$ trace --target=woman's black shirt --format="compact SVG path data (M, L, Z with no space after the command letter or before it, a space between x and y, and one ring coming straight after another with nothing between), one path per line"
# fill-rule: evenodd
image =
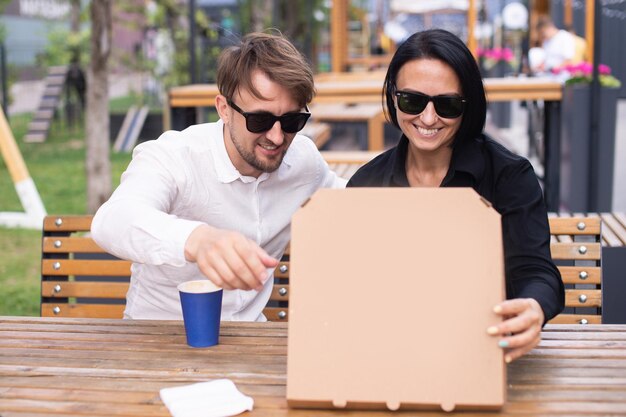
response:
M550 256L550 235L546 208L539 182L529 161L513 153L485 135L455 144L449 169L440 187L471 187L491 203L501 216L504 248L507 298L534 298L542 306L546 322L562 311L564 306L564 288L560 274ZM409 187L405 166L408 150L408 139L403 135L398 145L380 155L357 171L348 183L347 187Z

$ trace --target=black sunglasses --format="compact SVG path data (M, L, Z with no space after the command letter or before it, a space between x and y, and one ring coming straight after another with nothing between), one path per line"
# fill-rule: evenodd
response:
M430 96L425 94L414 92L396 91L395 95L397 98L397 105L400 111L407 114L416 115L421 114L427 106L429 102L433 102L436 113L441 117L446 118L457 118L463 114L467 100L461 97L444 95L434 96Z
M245 112L235 104L232 100L228 100L228 105L245 117L247 130L253 133L262 133L270 130L277 121L280 121L281 129L286 133L296 133L304 128L304 127L311 114L305 105L306 112L291 112L278 116L268 112Z

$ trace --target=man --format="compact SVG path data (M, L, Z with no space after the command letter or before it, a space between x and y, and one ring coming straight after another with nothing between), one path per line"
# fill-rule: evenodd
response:
M224 289L222 320L265 320L262 311L270 297L273 281L272 273L290 238L291 215L320 187L343 187L346 183L330 170L311 140L296 133L304 127L309 115L307 105L313 98L314 88L312 71L300 53L282 36L260 33L244 36L240 44L223 51L218 63L217 82L220 93L216 99L216 108L220 118L219 122L194 125L181 132L167 131L159 139L138 145L119 187L94 216L92 231L95 241L109 252L134 262L125 313L125 318L156 319L182 319L177 284L204 276Z
M539 39L542 47L540 55L538 50L533 49L533 53L530 54L531 68L534 72L546 72L572 62L575 56L576 50L576 37L567 31L558 29L549 17L543 16L538 21L536 26ZM534 58L533 55L538 55L538 58Z

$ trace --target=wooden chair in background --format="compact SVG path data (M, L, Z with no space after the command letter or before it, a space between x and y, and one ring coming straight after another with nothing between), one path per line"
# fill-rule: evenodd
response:
M92 215L77 216L47 216L44 221L42 249L41 280L41 315L51 317L85 317L122 318L126 294L128 289L131 263L113 257L97 245L88 235L91 225ZM601 218L582 217L578 218L549 218L552 238L551 246L552 256L559 266L566 288L566 311L553 319L550 323L601 323L602 292L601 281ZM263 311L270 321L287 321L289 296L289 247L275 272L274 286L268 305Z
M131 262L114 258L97 245L87 234L90 230L92 218L91 214L80 216L47 216L44 220L43 231L41 277L41 316L54 317L83 317L122 318L125 305L125 298L129 283Z
M602 320L602 303L601 228L602 220L598 217L553 217L549 219L551 235L551 254L561 273L566 289L565 311L553 319L549 323L580 324L600 324Z
M81 317L104 318L122 318L129 284L131 262L113 257L97 245L89 235L92 219L92 215L68 216L51 216L44 218L42 250L41 279L41 317ZM275 284L271 295L270 304L263 312L269 320L286 320L286 305L284 301L288 296L288 285ZM282 262L276 271L277 282L288 280L288 262Z

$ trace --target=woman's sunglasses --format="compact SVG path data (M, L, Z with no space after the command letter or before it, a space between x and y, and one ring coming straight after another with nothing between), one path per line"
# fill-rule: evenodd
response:
M415 115L421 114L429 103L432 101L436 112L440 117L447 118L456 118L462 115L467 100L458 96L449 96L445 95L431 96L420 93L414 92L396 91L397 103L398 109L404 113Z
M281 128L285 133L296 133L304 128L305 125L311 114L305 105L306 112L292 112L286 113L280 116L276 116L268 112L245 112L235 104L232 100L228 100L228 105L245 117L247 130L253 133L261 133L269 131L278 120L280 122Z

